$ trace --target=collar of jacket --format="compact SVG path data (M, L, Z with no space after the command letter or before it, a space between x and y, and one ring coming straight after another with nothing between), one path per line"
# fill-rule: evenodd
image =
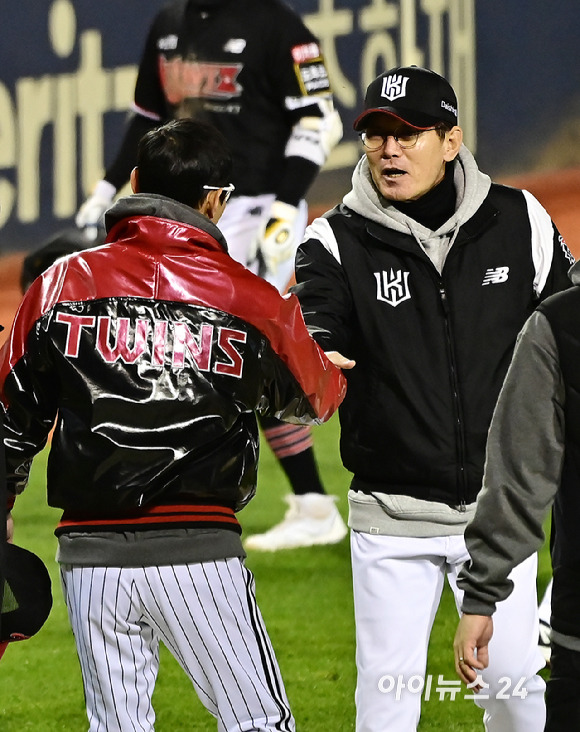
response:
M435 232L431 231L400 211L387 200L382 197L373 183L366 155L362 156L353 173L351 191L344 196L343 203L350 209L370 220L395 232L412 233L418 241L432 237L434 233L437 237L453 237L453 233L474 215L488 195L491 185L491 179L479 170L473 156L466 147L462 145L454 169L454 183L457 193L456 212Z
M472 217L460 227L455 242L458 245L464 244L480 235L485 230L490 227L500 212L487 198ZM409 232L398 232L381 225L371 220L366 220L364 226L370 235L382 242L406 251L413 254L422 256L422 250L416 246L416 242Z
M188 228L193 227L207 234L226 252L228 251L226 240L217 226L204 215L195 209L172 199L157 194L139 193L119 199L105 214L105 226L107 233L107 242L120 238L125 238L125 234L120 233L128 226L142 227L141 218L148 217L176 222ZM186 230L180 236L176 229L173 236L184 241L191 239ZM197 245L201 243L197 235L194 240ZM205 243L210 244L208 239L204 238Z

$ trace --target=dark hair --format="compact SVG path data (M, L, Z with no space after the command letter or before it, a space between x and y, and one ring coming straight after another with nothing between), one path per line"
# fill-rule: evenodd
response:
M139 180L139 190L144 193L153 193L165 196L195 208L199 206L208 192L203 190L203 185L224 186L228 184L232 166L231 154L225 137L211 125L191 119L182 119L172 121L147 133L140 141L138 149L137 162Z
M453 127L452 123L445 122L441 122L436 125L435 129L437 134L441 140L444 140L446 133L450 131Z

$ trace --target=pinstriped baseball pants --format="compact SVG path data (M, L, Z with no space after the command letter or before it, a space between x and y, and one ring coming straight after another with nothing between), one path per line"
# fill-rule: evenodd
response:
M217 729L221 732L279 731L294 732L295 726L276 659L255 598L253 575L238 558L185 565L133 568L61 566L61 580L81 667L90 732L151 732L154 728L155 716L151 701L159 666L159 639L165 644L190 678L202 703L217 720Z

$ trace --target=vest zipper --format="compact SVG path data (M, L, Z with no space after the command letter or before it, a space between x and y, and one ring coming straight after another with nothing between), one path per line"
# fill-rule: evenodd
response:
M449 313L449 304L446 291L443 282L439 279L439 293L445 320L445 329L447 341L454 412L455 429L457 449L457 502L460 511L466 511L467 485L465 465L465 444L461 403L453 337Z

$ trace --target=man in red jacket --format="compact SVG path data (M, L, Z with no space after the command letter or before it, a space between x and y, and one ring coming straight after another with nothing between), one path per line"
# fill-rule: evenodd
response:
M253 575L246 569L236 513L255 495L258 457L257 412L301 424L314 424L329 418L344 397L345 379L308 335L296 297L282 298L276 289L232 259L217 225L233 186L227 185L232 161L224 137L210 125L181 119L145 134L131 178L135 195L120 199L106 215L106 244L59 260L31 285L25 296L8 341L0 356L0 392L4 408L8 489L13 497L25 488L31 458L43 447L56 418L47 474L48 502L64 510L57 531L63 588L82 670L90 729L154 729L151 700L157 674L159 640L163 641L186 671L208 711L218 718L219 729L295 730L278 665L255 601Z
M77 226L96 236L104 212L127 181L134 164L138 139L148 130L170 119L190 118L211 123L221 131L231 145L233 160L231 179L236 188L229 205L219 224L233 257L285 293L293 274L295 252L307 224L306 193L342 134L342 125L334 104L329 77L319 43L297 12L280 0L174 0L163 5L151 24L141 58L135 88L133 111L115 155L76 216ZM285 497L289 507L282 520L264 532L245 538L246 549L270 551L341 542L348 531L336 505L336 497L325 492L316 462L311 429L306 425L286 424L270 416L260 416L261 429L293 491Z

